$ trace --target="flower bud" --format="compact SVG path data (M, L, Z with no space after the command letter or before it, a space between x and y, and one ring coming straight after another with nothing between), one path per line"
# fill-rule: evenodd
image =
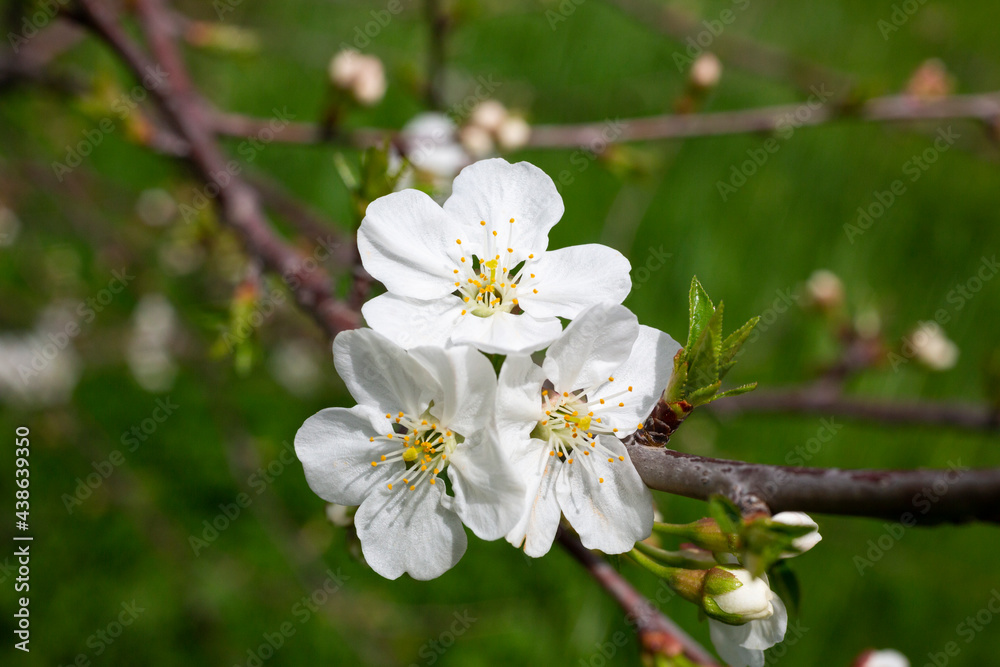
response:
M934 57L923 62L913 73L906 86L906 92L915 97L926 100L941 99L950 95L954 92L954 80L941 60Z
M722 71L722 63L712 52L705 52L694 61L689 74L691 84L700 89L709 89L715 87L718 83L721 77Z
M844 290L843 283L837 275L825 269L814 271L807 282L806 288L810 301L822 310L834 310L840 307L844 301Z
M811 527L813 530L807 534L794 538L792 542L792 547L796 552L783 554L784 557L790 557L804 553L812 548L823 539L819 532L817 523L810 518L807 514L800 512L781 512L770 518L771 522L791 526Z
M910 663L906 656L895 650L890 650L871 651L867 651L859 657L852 667L910 667Z
M921 323L918 329L911 335L913 353L917 360L932 370L939 371L948 370L956 365L959 354L959 350L956 344L948 338L939 325L935 322L930 321Z
M483 158L493 153L494 149L494 145L492 137L489 131L478 125L474 124L463 126L459 132L459 138L462 145L469 154L473 157L479 159Z
M364 55L352 49L345 49L338 53L330 62L328 73L332 84L336 87L349 93L360 105L371 106L381 100L386 90L386 83L383 65L376 56Z
M502 125L508 118L508 112L506 108L503 104L496 100L489 99L478 104L472 112L469 119L469 124L477 126L490 133L497 133Z
M351 527L354 523L354 516L357 510L357 506L348 506L331 503L326 506L326 515L328 520L334 525L340 527Z
M771 617L774 612L772 601L774 595L769 586L766 576L754 577L751 572L743 568L728 566L717 566L708 571L704 583L702 606L709 616L730 624L739 624Z
M500 146L507 151L512 151L522 148L528 144L531 134L531 127L524 119L518 116L509 116L499 128L497 132L497 139Z

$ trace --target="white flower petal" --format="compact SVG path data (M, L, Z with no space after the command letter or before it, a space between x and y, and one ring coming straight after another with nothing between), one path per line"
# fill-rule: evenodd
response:
M530 254L538 255L547 248L549 230L558 222L564 211L563 202L551 178L540 169L526 162L511 164L501 158L478 161L462 170L454 182L451 196L443 206L463 226L478 229L481 220L487 223L484 233L498 232L498 239L503 242L502 248L512 247L515 263L522 261Z
M429 485L425 480L412 491L400 486L391 491L384 486L377 487L360 506L355 517L355 524L366 562L379 574L389 579L395 579L405 572L415 579L428 580L439 576L456 564L465 552L468 539L457 515L443 506L444 484Z
M635 431L638 425L645 421L669 383L673 368L673 358L682 346L665 333L640 324L638 335L628 358L614 373L615 381L595 390L594 397L599 399L632 387L632 391L614 400L626 404L609 413L608 419L619 431L619 436L624 437Z
M501 450L494 433L484 431L466 440L449 459L448 473L454 495L453 509L463 521L480 539L491 540L499 539L509 532L520 517L525 490L522 482L515 474L507 458Z
M560 464L550 457L548 447L540 440L532 439L519 453L515 453L512 463L525 481L526 493L523 499L522 511L519 520L506 536L507 541L517 548L523 547L525 553L531 557L542 557L549 551L554 540L559 524L561 513L555 491L556 483Z
M584 389L607 382L607 378L616 374L617 370L629 356L639 331L638 319L626 307L617 304L603 303L588 308L569 324L561 336L549 348L543 363L545 374L559 392Z
M631 290L630 263L622 254L612 248L597 244L588 244L547 251L526 267L529 275L520 285L518 292L519 303L524 311L537 317L559 316L572 319L576 317L581 311L595 303L606 302L620 304ZM533 273L538 277L531 279L529 273Z
M556 491L563 514L579 535L584 546L611 554L623 553L632 549L636 543L651 535L653 520L653 503L651 494L640 478L631 462L623 445L618 439L610 436L600 436L599 443L613 452L614 462L609 462L596 450L588 458L577 454L574 464L562 463L566 474L560 475Z
M453 270L458 267L462 248L455 242L462 236L458 227L446 212L425 193L415 190L405 190L381 197L370 204L357 234L357 242L362 262L368 273L384 284L388 291L403 296L427 299L442 297L454 291Z
M771 601L774 609L774 614L768 619L752 621L742 625L729 625L709 618L710 634L713 644L721 657L732 667L763 667L765 663L764 651L783 640L787 625L787 611L779 597L775 596Z
M461 315L464 305L461 299L453 295L433 300L419 300L386 293L369 300L362 307L362 314L370 328L406 350L417 346L445 346Z
M822 537L819 532L817 523L806 514L801 512L780 512L771 518L772 522L793 526L811 527L813 531L794 539L792 543L797 552L788 552L782 554L782 558L790 558L808 551L821 541Z
M357 406L351 409L333 408L322 410L305 421L296 434L294 444L296 453L303 465L305 475L311 489L324 500L344 505L359 505L373 488L383 484L403 467L401 462L389 462L373 467L370 462L399 447L394 443L383 441L368 442L370 437L382 434L378 431L379 416L375 410L364 406ZM383 415L381 421L387 423Z
M529 353L546 347L562 333L561 323L554 317L540 319L526 314L515 315L510 313L499 312L486 317L479 317L470 313L463 315L451 335L451 343L472 345L486 353L503 354Z
M351 394L360 404L378 407L379 411L392 413L400 410L413 415L422 413L432 395L441 392L430 373L404 350L370 329L358 329L339 333L333 345L335 367Z
M414 348L411 353L436 379L442 390L442 394L429 411L446 427L467 436L486 427L493 412L496 396L497 379L490 361L473 347L462 346L448 349L437 347L424 347Z
M500 371L497 394L496 415L497 425L505 446L512 449L528 445L529 435L538 422L545 417L541 401L541 392L545 377L543 370L530 357L523 355L511 355L506 358Z

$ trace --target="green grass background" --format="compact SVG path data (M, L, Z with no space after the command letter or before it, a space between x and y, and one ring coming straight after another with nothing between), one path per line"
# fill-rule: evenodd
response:
M119 131L107 137L66 186L53 181L49 166L95 122L73 100L23 87L0 97L0 192L25 224L16 246L0 249L0 331L26 331L44 306L56 299L83 300L106 285L111 270L127 264L138 277L74 343L86 365L70 405L31 412L0 405L0 432L8 446L0 479L4 508L13 511L12 442L15 425L32 428L32 652L12 651L12 578L2 582L3 664L65 665L83 653L92 665L244 665L263 639L289 621L296 631L265 664L569 665L638 664L632 638L606 662L598 647L629 631L619 610L560 549L532 562L506 545L472 540L466 557L451 571L433 582L385 581L349 556L345 532L325 522L323 503L308 489L297 461L283 470L217 540L195 557L187 539L244 490L250 471L275 460L305 418L327 405L350 405L320 334L308 319L286 310L258 331L264 361L277 341L300 337L321 354L324 382L313 398L297 399L274 381L262 360L246 377L209 353L233 289L225 277L232 244L213 242L205 268L182 278L166 274L158 250L190 230L144 227L133 212L138 193L151 186L187 194L191 178L183 166L134 146ZM672 255L626 302L643 322L684 338L687 283L697 274L713 297L725 301L730 328L769 308L779 290L798 289L814 269L826 267L843 277L851 310L878 309L889 342L948 305L946 295L1000 248L997 148L973 123L948 122L917 127L841 124L797 130L738 192L722 202L715 185L767 137L744 135L669 142L632 148L654 165L645 175L624 177L596 161L579 171L570 150L524 151L508 158L529 160L554 176L568 168L575 180L562 188L567 214L551 235L553 247L605 240L629 256L637 269L660 247ZM823 543L794 562L803 590L802 614L776 664L845 666L865 647L898 647L921 667L953 640L961 651L948 665L994 665L1000 644L1000 616L966 642L956 626L982 609L999 586L997 529L978 525L909 530L861 577L853 561L885 532L883 522L822 517ZM596 122L665 112L684 87L671 55L683 47L599 0L586 0L552 31L545 13L558 3L494 2L461 2L461 17L449 41L449 102L461 102L481 74L502 82L495 95L539 123ZM819 4L751 3L726 32L752 37L851 75L870 93L898 91L920 61L942 57L962 94L1000 89L1000 56L995 7L986 2L928 2L886 41L877 26L893 5L846 0ZM221 108L265 116L283 106L305 121L322 108L327 60L385 2L240 2L225 20L259 29L263 55L250 59L191 52L191 67L201 88ZM69 515L60 499L116 447L123 433L150 415L157 397L136 385L121 355L130 315L141 295L162 291L178 309L183 327L179 378L167 395L181 407L82 506ZM944 328L962 349L956 369L935 375L913 365L870 370L851 381L850 391L875 397L981 400L984 361L998 345L1000 286L991 280ZM845 422L844 428L809 463L821 466L888 467L1000 465L997 436ZM744 416L724 421L697 413L674 440L678 450L777 464L820 429L819 417ZM410 0L366 49L385 60L391 83L383 104L351 117L351 124L399 127L423 106L419 91L427 42L420 3ZM828 332L795 307L777 318L748 350L729 380L773 387L808 379L833 349ZM332 161L336 148L274 145L260 152L254 164L335 220L349 220L350 202ZM962 137L862 236L850 244L842 226L901 174L904 162L931 145L936 128L951 125ZM721 84L703 108L714 111L802 101L803 95L785 82L757 78L727 62ZM102 46L90 41L58 61L59 68L132 84ZM302 619L293 609L327 567L347 577L325 611ZM98 656L88 637L114 620L123 602L134 600L146 611ZM707 627L688 604L672 600L663 608L698 639L708 642ZM702 503L658 495L665 518L679 522L703 515ZM448 643L455 612L477 618L448 650L438 653L428 641ZM712 20L731 2L674 3ZM628 563L624 575L652 595L658 582ZM209 2L177 3L194 17L216 18Z

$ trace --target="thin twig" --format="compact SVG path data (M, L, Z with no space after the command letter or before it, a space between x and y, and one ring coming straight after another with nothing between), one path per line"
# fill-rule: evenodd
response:
M177 50L170 38L170 20L164 17L164 8L154 0L139 0L138 7L145 33L158 59L155 63L147 57L123 29L105 4L96 0L79 0L82 18L118 53L138 79L146 78L159 65L166 71L166 81L149 89L169 121L190 147L188 159L204 181L218 189L217 200L224 220L237 231L250 254L261 259L267 268L282 275L290 285L294 282L296 299L332 337L342 330L359 326L359 315L334 298L325 276L321 271L306 270L299 254L274 233L262 211L257 195L235 171L220 150L207 120L205 106L194 90Z
M609 134L607 122L560 125L537 125L533 127L528 146L538 148L565 148L705 136L775 132L787 127L816 126L838 121L905 123L925 121L972 120L993 125L1000 117L1000 92L984 93L949 97L938 100L926 100L907 95L895 95L873 98L857 105L841 105L830 102L810 108L809 116L802 120L802 103L723 112L690 114L668 114L638 118L616 119L616 131ZM317 123L289 123L275 141L300 144L318 144L328 141L359 147L378 146L387 139L399 141L397 131L377 128L363 128L326 137ZM256 136L271 121L230 113L215 113L210 122L218 134L239 137Z
M583 546L578 537L560 526L556 539L591 575L625 611L628 621L633 624L642 648L645 652L675 657L682 654L695 664L708 667L718 667L718 662L699 644L656 608L607 562Z
M728 30L729 24L735 23L744 7L740 7L735 3L729 11L734 18L724 23L717 17L705 17L719 24L710 44L706 49L713 52L729 65L769 78L781 80L786 79L803 91L809 92L812 87L827 84L842 92L850 88L853 82L848 75L802 60L774 47L762 44ZM696 45L699 34L708 30L702 19L686 14L682 9L648 0L610 0L611 4L633 17L644 26L650 27L680 43L677 52L685 62L691 59L686 50L692 40Z

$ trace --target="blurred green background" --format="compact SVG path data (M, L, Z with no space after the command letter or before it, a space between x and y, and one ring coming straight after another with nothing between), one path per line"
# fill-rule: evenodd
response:
M27 400L11 388L0 395L0 430L7 445L0 485L7 545L13 519L13 432L20 424L31 428L32 653L14 652L12 546L1 550L3 664L97 664L194 665L313 664L567 665L638 664L638 652L621 612L560 548L533 562L501 542L473 540L460 564L435 582L385 581L352 557L347 532L331 524L287 448L302 420L325 406L352 404L333 369L328 343L313 323L286 303L258 329L238 365L219 340L245 266L235 240L205 215L192 224L156 214L166 201L189 202L197 185L182 164L137 146L120 126L60 183L50 167L102 117L94 92L72 97L28 85L4 89L0 98L0 363L10 364L34 355L29 340L54 322L80 321L81 331L55 358L52 394ZM951 316L943 329L962 351L954 369L935 374L913 363L869 369L850 381L849 392L884 398L985 400L984 369L998 345L1000 280L990 281L959 310L946 297L1000 249L998 151L976 123L946 121L912 126L844 123L799 129L725 202L717 187L767 136L740 135L635 145L593 161L574 149L521 151L505 157L532 161L554 177L569 169L573 183L560 186L567 213L551 235L551 247L601 241L616 247L649 272L626 302L644 322L684 339L687 285L696 274L714 298L725 300L730 328L768 309L781 292L799 293L814 270L826 267L844 280L848 312L878 322L889 347L944 307ZM947 665L996 665L1000 617L966 640L958 625L981 610L1000 586L998 529L979 525L908 530L861 576L855 563L886 530L883 522L821 517L822 544L793 563L804 593L801 615L771 659L780 665L847 665L865 647L897 647L921 667L954 640L961 650ZM686 87L673 55L686 47L601 0L562 3L564 21L549 24L560 3L461 1L448 42L446 106L466 99L482 75L500 82L494 96L537 123L599 122L668 112ZM740 3L688 1L670 4L701 21L740 6L724 37L747 37L850 75L863 95L898 92L926 58L941 58L959 94L1000 90L1000 42L996 38L996 6L987 2L928 2L885 40L877 25L894 11L891 2ZM329 58L386 3L285 0L279 3L232 2L224 23L255 29L261 53L235 56L189 49L189 62L200 88L220 108L268 117L277 106L307 121L322 112ZM841 420L845 427L808 464L847 467L1000 466L998 437L941 428L887 427ZM828 321L796 306L767 324L728 379L733 385L757 379L765 388L806 381L837 353ZM742 416L721 420L704 410L690 419L673 442L681 451L778 464L820 430L820 417ZM382 104L351 115L349 124L399 128L421 109L428 33L421 2L402 0L403 9L364 49L384 59L390 84ZM348 229L350 197L335 168L336 147L275 145L256 153L254 166ZM804 101L807 95L785 78L749 74L733 54L699 110L718 111ZM932 145L936 130L951 126L961 137L861 236L850 242L843 226L903 173L904 163ZM113 96L135 85L103 46L90 38L56 61L54 70L82 78ZM704 504L660 494L657 499L667 521L702 517ZM124 458L87 498L66 508L80 481L107 464L115 449ZM135 277L88 321L80 316L123 267ZM692 606L675 599L663 608L699 640L709 639ZM110 643L101 637L132 601L144 611ZM218 20L212 3L187 1L175 5L194 19ZM658 582L626 563L623 573L653 596ZM159 400L177 405L161 423L153 419ZM236 518L222 519L243 494L251 501ZM279 650L265 648L286 625Z

